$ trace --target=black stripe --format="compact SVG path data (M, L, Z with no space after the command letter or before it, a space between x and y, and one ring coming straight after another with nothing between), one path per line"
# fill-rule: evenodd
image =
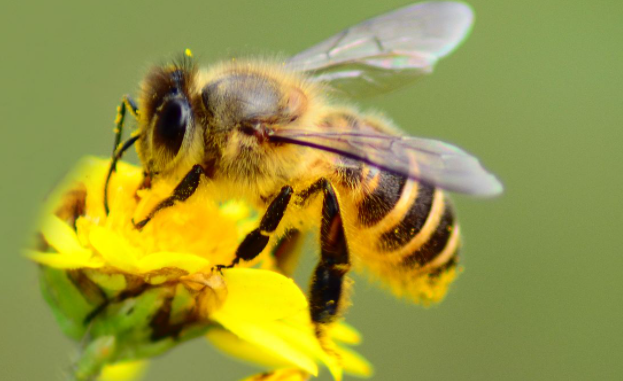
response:
M459 259L458 252L458 246L457 249L450 258L449 260L440 266L433 269L428 273L429 278L439 278L443 274L458 266Z
M379 249L383 251L394 251L406 245L420 232L426 221L431 211L434 198L435 188L422 184L418 184L419 189L415 200L400 223L387 232L381 235L379 242Z
M365 196L358 206L358 215L359 221L363 226L368 227L375 225L383 219L396 205L400 199L406 182L406 177L383 171L381 171L379 181L377 187L369 194Z
M435 231L427 242L423 244L420 248L405 258L403 262L403 265L411 267L418 266L423 266L434 260L445 248L453 230L454 216L453 210L448 201L446 199L446 205L441 219Z

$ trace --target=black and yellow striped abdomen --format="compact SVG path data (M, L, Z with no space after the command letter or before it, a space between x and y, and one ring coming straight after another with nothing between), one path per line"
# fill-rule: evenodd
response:
M452 205L446 194L440 190L414 181L403 176L380 170L360 163L359 169L342 172L341 202L347 215L347 233L350 250L353 256L362 266L367 268L383 282L388 284L395 293L425 304L442 298L446 291L448 285L456 275L460 242L459 230Z
M345 225L349 251L356 268L366 268L384 283L390 286L395 293L424 304L439 300L444 296L449 284L456 276L460 243L459 229L451 202L443 191L413 180L404 175L388 172L352 159L337 157L334 165L336 169L332 182L337 187ZM390 135L396 134L389 121L373 116L360 114L351 110L343 109L327 115L322 127L365 134L371 131L380 132ZM417 166L417 160L412 160Z

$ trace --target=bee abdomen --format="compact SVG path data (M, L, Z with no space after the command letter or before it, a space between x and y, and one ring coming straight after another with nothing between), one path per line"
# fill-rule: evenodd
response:
M401 198L406 181L405 177L382 171L377 174L378 177L372 190L365 194L360 201L358 205L358 219L360 224L365 227L370 227L376 225L392 211Z
M391 216L380 224L391 226L380 233L378 237L376 250L378 254L402 268L404 272L409 273L415 269L419 273L429 273L449 262L452 258L456 258L460 242L458 227L456 223L454 209L450 201L443 192L427 185L414 182L408 180L400 197L400 203L392 201L396 206ZM391 221L397 216L401 216L399 220Z
M435 198L435 188L422 184L418 184L418 190L415 198L409 208L400 222L388 231L384 233L379 237L378 248L381 251L389 252L398 250L407 245L421 232L427 220L429 219Z
M410 254L407 255L403 260L403 265L410 267L422 267L431 263L443 252L447 245L454 229L454 214L452 206L445 200L443 213L438 225L427 241L426 241Z
M391 247L396 247L395 251L383 253L389 263L380 274L385 278L397 295L406 296L418 303L427 304L441 300L446 293L449 285L456 278L460 245L460 230L455 218L453 207L445 195L440 191L432 189L423 192L424 187L417 192L421 196L426 195L427 202L418 210L427 212L419 214L414 213L411 222L417 225L415 234L408 230L407 237L398 234L400 223L393 231L394 235L384 234L386 248L392 238ZM418 196L408 210L413 211L417 210ZM408 211L400 224L405 223L410 213Z

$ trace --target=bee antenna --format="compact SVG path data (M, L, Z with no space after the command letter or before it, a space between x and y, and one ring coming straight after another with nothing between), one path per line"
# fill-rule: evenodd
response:
M195 67L194 56L191 50L187 48L182 54L177 55L177 57L173 60L173 64L175 68L184 72L189 72L193 71Z

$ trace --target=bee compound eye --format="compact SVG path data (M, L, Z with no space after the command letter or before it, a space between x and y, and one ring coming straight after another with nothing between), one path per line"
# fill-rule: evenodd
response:
M155 127L154 139L154 143L161 147L165 147L174 155L176 155L182 144L190 117L190 106L186 100L177 98L166 100L158 111Z

